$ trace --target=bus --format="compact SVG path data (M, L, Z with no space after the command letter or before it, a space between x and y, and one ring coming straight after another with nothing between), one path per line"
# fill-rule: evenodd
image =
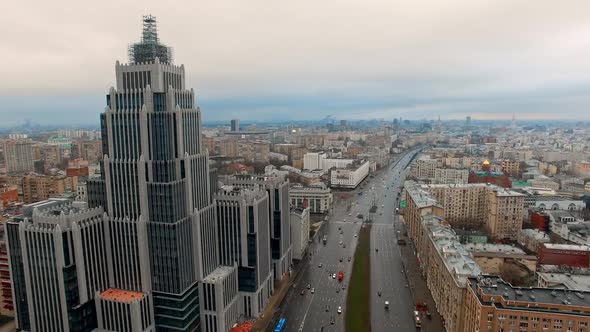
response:
M278 323L274 330L274 332L282 332L284 329L286 324L286 320L285 318L281 318Z

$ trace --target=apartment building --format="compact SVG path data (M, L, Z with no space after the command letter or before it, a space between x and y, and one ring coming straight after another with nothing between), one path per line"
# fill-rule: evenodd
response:
M426 156L421 156L416 162L412 164L410 170L411 176L417 179L433 179L435 176L436 169L442 166L442 162L437 159L431 159Z
M493 186L488 186L485 219L485 225L490 237L497 239L507 239L516 240L522 227L524 212L524 201L525 195L499 187Z
M482 225L485 221L487 184L465 184L463 185L421 185L423 189L430 193L435 200L439 202L440 205L444 207L444 218L455 227L466 225Z
M45 200L49 198L57 196L67 191L74 192L77 190L78 177L56 176L47 176L32 174L23 177L22 185L23 193L23 201L27 204Z
M21 173L30 172L34 170L32 142L27 140L8 140L3 142L3 148L7 174L8 173Z
M434 176L434 184L464 184L468 183L469 171L465 169L456 169L436 168Z
M307 135L300 135L295 137L295 143L301 146L308 147L320 147L324 145L324 136L322 135L315 135L309 134Z
M417 255L421 263L422 271L438 311L443 319L447 331L461 331L463 327L463 310L468 278L482 274L479 267L471 257L469 253L463 246L449 224L442 218L432 214L421 217L422 231L415 239Z
M413 181L406 181L405 189L411 188L420 193L420 197L410 196L422 201L424 196L428 196L441 206L445 220L455 227L471 226L476 227L485 226L489 233L489 237L516 239L521 226L524 213L524 195L494 185L482 184L464 184L460 185L446 184L436 184L430 185L418 184Z
M506 282L499 277L482 275L484 276L469 277L464 306L463 318L464 328L456 331L468 332L481 331L501 332L516 331L523 332L544 331L585 332L589 331L590 319L588 312L590 308L590 292L580 291L567 291L544 288L527 287L525 288L515 287Z
M520 172L520 161L512 159L502 159L501 164L502 171L512 176L517 176Z

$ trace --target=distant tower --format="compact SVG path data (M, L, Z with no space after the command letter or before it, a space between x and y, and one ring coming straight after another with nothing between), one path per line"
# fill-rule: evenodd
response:
M231 131L234 132L240 131L240 120L238 119L232 119L231 122Z
M471 116L466 116L466 126L471 126L471 120L472 122Z
M514 112L512 116L511 127L512 129L516 129L516 123L515 114Z

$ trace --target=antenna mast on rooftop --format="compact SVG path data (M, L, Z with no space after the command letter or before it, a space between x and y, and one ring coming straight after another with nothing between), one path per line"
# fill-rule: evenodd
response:
M172 64L173 60L173 55L172 48L160 43L158 36L157 23L156 17L151 15L144 15L142 19L143 27L141 41L130 45L128 51L129 59L130 63L153 63L157 57L160 63Z

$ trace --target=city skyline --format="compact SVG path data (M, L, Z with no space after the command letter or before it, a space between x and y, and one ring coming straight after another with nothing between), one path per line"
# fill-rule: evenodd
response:
M411 3L376 1L366 4L351 1L316 4L301 2L270 6L258 1L241 4L218 2L214 5L186 3L181 11L149 0L139 7L107 1L97 9L70 1L49 4L11 4L13 15L1 21L0 26L6 31L16 28L20 33L6 37L5 61L0 66L3 73L0 114L3 125L18 125L29 119L35 122L90 123L103 111L104 95L100 92L116 84L108 74L115 60L127 62L123 40L137 40L136 26L145 11L151 11L167 27L160 32L161 41L173 45L187 45L174 61L192 69L187 78L187 85L195 87L206 118L215 121L243 118L273 120L320 119L328 115L348 119L385 118L427 118L460 119L470 114L475 119L509 119L514 112L518 119L559 119L586 120L590 76L582 69L590 49L589 28L584 16L590 4L580 1L556 8L550 4L526 2L485 4L467 1L429 2L420 6ZM69 7L68 16L60 10Z

